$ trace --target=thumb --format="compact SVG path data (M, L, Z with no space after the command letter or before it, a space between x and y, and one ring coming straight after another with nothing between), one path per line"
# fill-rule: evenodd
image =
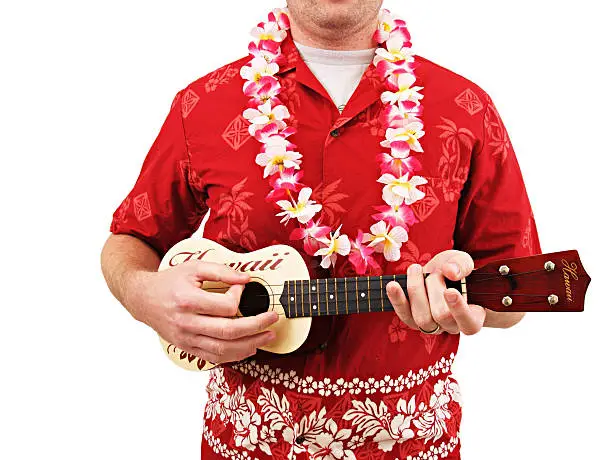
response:
M250 276L245 273L238 272L222 264L210 262L197 261L193 266L192 274L198 282L207 281L222 282L228 284L247 284L250 280Z

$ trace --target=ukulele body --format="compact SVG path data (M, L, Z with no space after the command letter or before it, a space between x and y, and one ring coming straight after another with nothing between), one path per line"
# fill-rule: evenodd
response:
M200 238L190 238L180 242L171 248L161 261L159 270L165 270L189 261L198 260L223 264L237 271L251 275L251 281L246 287L240 303L239 316L252 316L267 311L275 311L280 319L267 330L274 330L276 336L274 341L260 349L279 354L289 353L300 347L305 341L310 330L312 318L287 318L280 302L284 282L291 279L305 280L309 279L308 269L302 257L294 248L284 245L271 246L249 253L236 253L211 240ZM205 361L182 350L160 337L161 342L168 357L177 365L189 370L205 370L213 368L216 364ZM230 287L225 283L204 281L202 285L202 289L218 293L224 292Z

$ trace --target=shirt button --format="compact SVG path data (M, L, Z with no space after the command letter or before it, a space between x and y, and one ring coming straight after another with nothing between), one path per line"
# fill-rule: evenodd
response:
M330 134L332 137L337 138L340 134L339 130L337 129L335 129L331 131Z
M300 435L296 437L296 442L297 444L301 444L305 441L305 437L304 435Z

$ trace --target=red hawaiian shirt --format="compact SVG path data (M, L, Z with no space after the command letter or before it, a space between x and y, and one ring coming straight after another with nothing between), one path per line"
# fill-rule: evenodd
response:
M460 389L450 373L460 335L425 335L409 329L392 312L315 318L308 342L292 354L281 356L259 351L255 358L210 370L202 443L202 458L376 459L459 458ZM239 70L250 58L243 58L203 77L179 92L159 135L146 158L135 186L115 213L110 231L137 236L162 254L177 242L192 235L210 209L203 236L243 253L281 242L302 249L301 243L288 239L296 220L280 225L275 204L264 200L271 187L254 161L261 145L247 133L248 123L241 115L246 106ZM400 261L383 263L383 274L404 273L411 263L424 264L435 254L453 247L470 253L478 266L497 258L531 255L540 251L535 225L517 160L502 121L488 95L475 84L423 58L417 57L416 84L424 87L423 120L426 133L421 142L425 152L418 156L427 185L420 187L427 195L412 206L419 223L410 228L409 241L402 246ZM368 230L382 198L377 159L385 132L380 120L382 82L372 65L368 68L342 114L300 57L290 37L282 44L287 61L280 69L281 99L292 115L289 124L299 129L292 139L303 156L303 182L314 188L313 198L323 205L324 223L349 234ZM303 253L313 277L342 277L354 275L345 257L330 271L322 270L315 259Z

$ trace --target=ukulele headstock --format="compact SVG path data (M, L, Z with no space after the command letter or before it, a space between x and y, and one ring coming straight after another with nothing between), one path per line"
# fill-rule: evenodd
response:
M547 254L496 261L474 271L466 280L468 301L494 311L506 312L575 311L583 311L586 291L591 279L584 269L577 251L572 250Z

